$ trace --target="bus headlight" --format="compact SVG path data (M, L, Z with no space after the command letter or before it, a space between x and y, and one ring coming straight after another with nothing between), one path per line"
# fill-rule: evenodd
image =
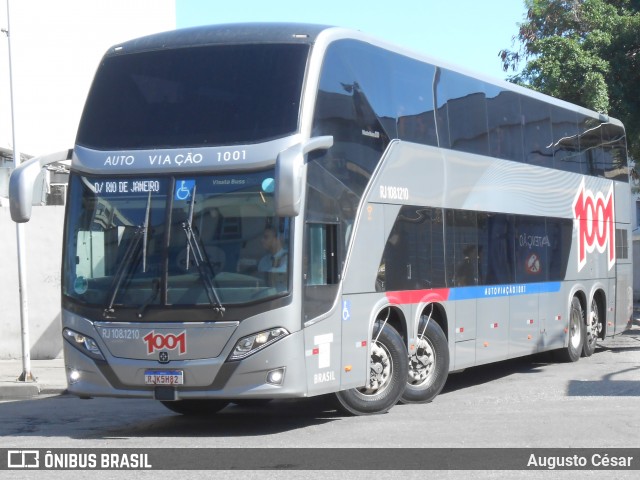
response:
M285 328L275 328L260 332L241 338L236 344L228 359L229 361L240 360L245 358L257 352L279 340L290 333Z
M94 359L105 359L97 344L92 338L68 328L63 328L63 337L73 346Z

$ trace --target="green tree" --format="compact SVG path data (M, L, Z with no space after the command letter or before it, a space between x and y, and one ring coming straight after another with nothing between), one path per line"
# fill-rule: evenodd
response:
M504 70L514 72L508 80L619 119L625 124L630 157L640 161L640 0L525 0L527 15L513 39L513 45L518 45L516 50L506 49L500 52Z

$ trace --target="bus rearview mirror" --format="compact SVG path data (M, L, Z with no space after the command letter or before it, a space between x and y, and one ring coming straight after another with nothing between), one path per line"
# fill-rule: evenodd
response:
M10 214L14 222L19 223L24 223L30 220L31 215L34 184L43 167L52 163L71 159L73 150L67 150L33 158L23 163L12 172L9 183Z
M275 195L276 215L283 217L291 217L296 216L300 213L300 208L303 184L303 168L305 155L316 150L329 149L333 144L333 136L321 136L312 138L302 144L297 144L279 153L276 162L276 186Z

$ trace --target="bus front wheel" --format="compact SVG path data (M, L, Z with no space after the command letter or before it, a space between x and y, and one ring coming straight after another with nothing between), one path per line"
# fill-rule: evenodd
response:
M408 380L403 394L400 401L404 403L426 403L432 401L441 391L447 379L449 368L449 349L446 337L438 323L423 314L418 327L418 334L415 347L409 356L409 369Z
M361 388L355 388L335 393L340 409L347 413L355 415L366 415L384 413L397 403L404 390L408 373L407 350L402 338L394 328L387 324L380 330L383 322L378 322L375 327L371 347L370 370L369 379L366 386Z

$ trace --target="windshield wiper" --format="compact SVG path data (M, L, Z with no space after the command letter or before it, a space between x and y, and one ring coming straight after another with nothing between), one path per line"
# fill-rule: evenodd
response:
M208 299L215 312L223 316L225 309L220 300L213 282L214 273L210 263L206 257L206 253L201 246L201 239L193 229L192 223L196 186L193 187L191 202L187 221L182 223L182 227L186 235L187 241L187 260L186 267L188 271L190 260L190 251L203 283Z
M114 276L114 280L112 284L108 305L103 312L103 316L107 317L114 312L113 306L118 292L135 259L137 259L140 251L140 245L145 235L146 228L142 226L136 228L133 237L129 243L122 259Z
M139 309L137 313L137 317L141 319L144 313L147 308L157 297L160 292L160 280L156 278L152 282L152 293L145 302Z
M107 317L115 311L113 308L118 291L119 291L126 276L134 262L138 257L140 244L142 241L143 263L143 272L146 272L146 260L151 198L151 192L149 192L145 212L145 216L143 225L137 227L131 240L126 249L123 257L115 273L107 308L103 311L103 316Z

